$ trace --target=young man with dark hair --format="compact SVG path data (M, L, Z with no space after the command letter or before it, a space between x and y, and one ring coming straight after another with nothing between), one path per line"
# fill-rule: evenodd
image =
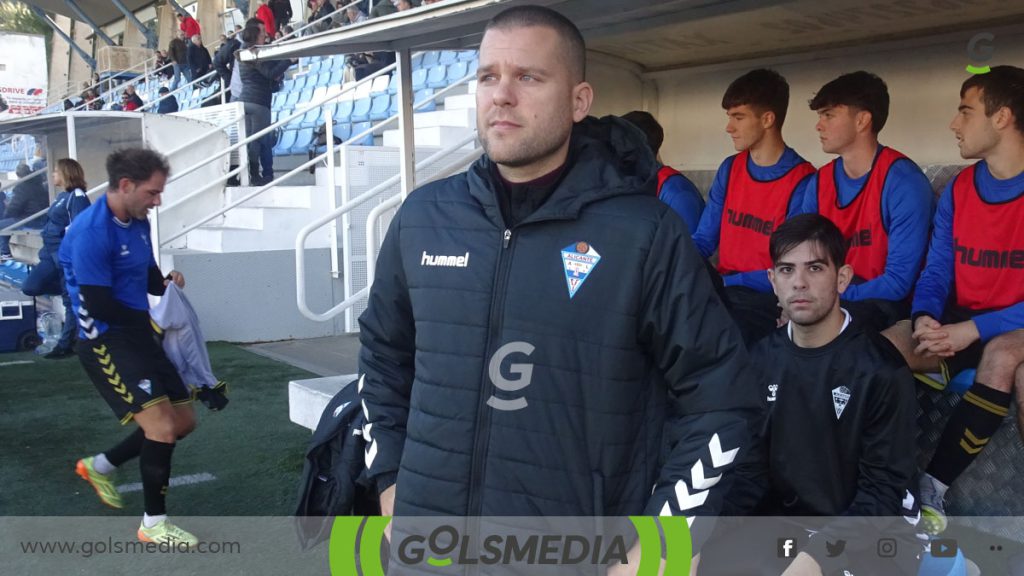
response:
M651 194L658 166L642 135L620 118L589 118L593 89L585 80L583 39L573 23L545 6L516 6L490 20L482 37L476 96L478 128L485 155L464 172L414 190L394 217L380 252L366 312L360 317L360 393L365 414L368 476L380 492L384 515L616 516L634 514L696 516L695 533L722 507L721 494L731 482L731 463L746 442L750 409L757 405L742 339L714 291L682 220Z
M718 251L718 272L722 274L728 306L749 344L775 329L779 310L765 271L769 268L768 241L770 235L784 220L800 211L804 187L815 168L785 144L781 133L789 104L789 85L783 77L773 70L757 69L744 74L732 82L723 96L722 106L728 117L726 128L738 153L727 158L720 166L709 192L707 206L692 237L703 257L710 259Z
M154 258L147 215L150 209L159 205L170 168L162 155L147 149L126 149L113 152L106 161L110 189L72 222L59 251L68 292L79 321L79 343L76 350L87 374L122 424L134 422L139 426L119 444L99 454L77 461L76 472L93 486L103 503L116 508L122 507L121 499L109 476L118 466L138 456L142 480L145 512L137 538L146 542L196 545L197 537L167 521L165 502L170 477L172 456L177 441L188 435L196 426L190 393L156 339L150 320L148 294L161 295L170 281L184 288L184 275L173 270L165 278Z
M648 145L654 154L659 165L657 177L657 196L674 210L686 222L688 230L696 230L705 205L704 201L695 185L679 171L663 164L660 155L660 149L664 139L664 130L651 113L643 111L632 111L621 117L640 129L645 135Z
M854 275L846 260L846 242L836 225L819 214L801 214L786 220L770 237L771 268L767 274L789 322L751 347L751 364L764 374L765 388L759 395L765 414L762 434L737 470L739 476L727 498L729 514L799 517L790 521L790 533L813 532L793 544L798 553L786 560L756 554L735 555L739 534L730 532L703 552L700 566L713 574L779 574L790 561L786 574L838 574L842 569L873 574L915 573L917 555L908 548L883 569L874 554L879 532L901 536L908 544L914 541L911 525L901 518L904 506L912 507L913 497L908 498L916 464L914 379L894 345L876 333L865 329L858 317L841 307L840 298ZM810 517L838 517L814 522ZM845 541L845 550L837 548L837 541ZM871 521L866 517L891 517Z
M1012 391L1016 392L1018 428L1024 436L1024 226L1024 94L1024 68L994 65L988 73L971 76L962 84L959 109L951 124L962 158L979 160L961 171L945 188L936 211L926 266L915 286L911 322L901 322L885 332L897 344L913 371L927 373L942 372L948 377L976 367L974 383L964 395L947 424L920 487L925 526L934 533L946 529L943 499L947 489L983 450L1008 413Z
M859 71L840 76L824 85L809 103L810 108L818 113L817 127L824 152L839 156L818 170L816 177L808 183L802 211L820 213L834 222L842 232L849 246L847 263L853 267L854 280L844 295L844 306L861 319L863 325L880 332L908 315L911 290L923 263L933 208L933 192L925 175L915 163L900 152L879 143L878 135L885 125L889 111L889 96L885 82L873 73Z

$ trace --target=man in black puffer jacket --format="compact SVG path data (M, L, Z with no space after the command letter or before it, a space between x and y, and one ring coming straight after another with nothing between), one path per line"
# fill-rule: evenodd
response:
M624 120L587 118L593 94L584 77L584 44L575 26L557 12L534 6L510 8L490 21L483 37L477 91L478 130L487 153L466 172L422 187L410 195L392 222L380 252L367 310L361 317L360 393L366 418L367 468L381 495L383 512L399 515L532 516L715 515L732 478L732 463L749 438L748 420L760 393L749 370L741 337L718 298L682 220L654 195L657 165L642 133Z
M282 60L280 61L250 61L237 63L242 84L242 90L238 100L244 103L246 134L250 136L271 125L271 106L275 83L296 60ZM247 150L249 167L250 183L254 185L263 185L273 180L273 148L275 140L274 133L272 132L248 144ZM265 43L267 36L261 27L248 24L242 33L242 43L254 50ZM259 173L262 165L262 177Z

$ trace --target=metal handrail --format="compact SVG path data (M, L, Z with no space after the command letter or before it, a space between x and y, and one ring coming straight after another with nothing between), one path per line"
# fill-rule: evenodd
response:
M333 139L329 139L328 151L314 157L241 198L228 204L177 232L168 238L160 238L160 245L163 246L183 236L240 205L258 196L294 175L312 166L334 153ZM295 113L283 120L234 145L223 152L197 164L169 179L168 183L191 172L248 142L268 132L279 124L283 124L341 95L344 91L329 98L323 98L319 104L309 106L304 111ZM473 79L472 75L468 75L461 80L435 93L429 98L414 104L412 108L417 109L446 94L452 89ZM397 121L398 116L394 115L355 135L350 136L349 142L357 140L375 132ZM215 182L185 196L173 204L162 208L165 210L178 206L195 196L215 186ZM342 147L351 145L345 142ZM372 75L363 80L371 79ZM385 72L385 68L378 72Z
M308 29L317 24L340 13L353 5L360 3L363 0L355 0L315 20L306 23L298 28L294 29L291 33L287 34L275 39L275 42L282 41L290 37L299 37L300 33L301 32Z
M304 253L306 240L312 232L328 224L342 215L352 210L400 181L400 175L394 175L317 219L301 229L297 235L295 243L296 273L296 293L298 310L306 317L315 321L325 321L332 318L359 299L363 290L368 290L368 286L322 314L318 314L310 310L306 301L305 291L305 258ZM415 168L418 171L477 139L477 135L475 129L472 134L416 163ZM398 202L401 203L401 194L397 194ZM432 180L444 176L436 175Z

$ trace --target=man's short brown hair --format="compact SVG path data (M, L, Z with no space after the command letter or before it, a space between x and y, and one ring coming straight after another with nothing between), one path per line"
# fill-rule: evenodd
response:
M525 5L510 8L494 16L487 24L484 30L485 35L490 29L506 29L526 27L545 27L555 31L565 46L564 55L573 83L577 84L585 80L586 66L586 49L584 40L579 30L568 18L556 11L545 7L533 5Z

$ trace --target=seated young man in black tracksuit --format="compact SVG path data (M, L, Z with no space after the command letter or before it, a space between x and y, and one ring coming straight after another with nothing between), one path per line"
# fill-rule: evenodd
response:
M902 573L915 572L920 545L914 545L911 523L916 523L915 503L908 491L915 473L915 402L913 378L897 349L840 306L840 297L852 280L853 270L845 264L846 244L838 227L819 214L803 214L786 220L770 237L770 281L789 322L752 346L752 362L764 376L766 388L761 398L765 416L762 436L738 470L739 476L727 498L731 514L797 517L843 517L785 519L779 539L743 533L763 524L748 520L733 528L727 520L701 556L701 574L809 573ZM864 566L864 561L881 562L875 551L880 534L901 539L896 558L884 559L885 565ZM762 554L755 545L743 548L751 554L736 554L736 545L747 541L767 543Z

